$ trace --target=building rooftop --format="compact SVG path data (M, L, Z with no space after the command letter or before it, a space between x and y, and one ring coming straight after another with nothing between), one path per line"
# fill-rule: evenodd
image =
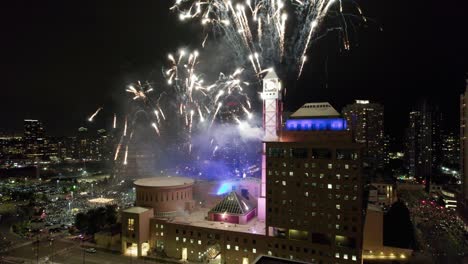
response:
M152 210L147 208L141 207L131 207L126 209L122 211L126 213L140 214L145 212L149 210Z
M291 260L282 258L275 257L262 255L262 256L257 257L257 259L252 263L257 264L301 264L299 263L304 264L307 262L300 262L295 260Z
M147 187L174 187L184 185L190 185L194 183L194 180L186 177L174 176L164 176L160 177L156 177L139 179L134 182L134 185L138 186Z
M244 225L213 221L206 220L206 218L210 209L208 208L201 208L191 213L191 214L175 217L168 220L168 223L173 223L175 224L193 226L221 230L254 234L265 235L265 223L257 219L257 216Z
M320 102L316 103L307 103L305 104L295 112L291 115L291 118L303 118L324 117L340 117L340 115L338 111L336 111L330 103L326 102Z

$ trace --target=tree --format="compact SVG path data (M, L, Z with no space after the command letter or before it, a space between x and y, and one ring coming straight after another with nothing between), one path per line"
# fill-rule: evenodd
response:
M389 246L404 248L411 248L414 244L415 241L413 225L410 219L410 213L403 201L399 200L392 205L387 213L384 217L384 245Z
M116 206L114 205L106 205L105 209L106 211L106 224L110 225L114 225L117 221L117 213Z
M88 228L89 223L88 218L86 214L79 212L75 217L75 226L78 230L83 231L87 230Z

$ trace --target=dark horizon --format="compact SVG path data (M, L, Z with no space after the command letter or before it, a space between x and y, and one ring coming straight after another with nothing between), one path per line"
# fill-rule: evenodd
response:
M2 70L5 74L2 93L3 102L0 107L1 131L21 133L23 119L30 118L42 120L49 135L73 135L79 127L90 125L85 121L97 108L103 106L108 112L89 128L93 130L110 127L112 116L110 112L122 112L126 96L124 89L126 85L137 80L144 80L158 75L168 53L182 47L198 45L201 37L191 24L179 22L176 15L167 9L172 2L160 1L148 1L136 3L112 2L108 4L88 2L81 2L79 6L56 1L44 3L7 3L2 14L2 32L5 40L0 44L3 52ZM286 81L289 95L285 103L287 109L293 110L307 102L328 101L339 110L356 99L368 99L385 105L385 124L387 132L401 140L407 123L408 113L419 98L425 97L439 104L447 122L446 127L458 134L459 110L459 95L464 91L468 57L466 49L468 45L465 31L463 5L442 5L434 1L394 1L390 3L382 1L363 1L359 4L371 22L365 27L360 28L350 51L341 51L333 34L315 43L309 51L311 59L305 68L303 76L299 81Z

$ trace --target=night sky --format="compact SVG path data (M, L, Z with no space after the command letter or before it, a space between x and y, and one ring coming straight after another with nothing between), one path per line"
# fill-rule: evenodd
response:
M2 82L0 106L0 132L21 132L23 118L34 118L43 120L50 135L71 135L81 126L88 125L85 119L101 105L110 112L122 110L122 101L129 96L124 91L125 85L138 79L144 80L159 73L168 53L183 47L195 46L200 43L200 31L187 23L180 23L176 15L167 9L174 1L153 0L151 1L7 1L0 9L0 27L2 39L0 43ZM366 27L360 28L350 51L341 51L338 45L330 45L334 40L333 34L315 43L310 50L310 59L301 82L287 82L289 96L285 107L292 110L305 102L328 101L339 109L355 99L368 99L383 103L386 109L386 129L393 135L401 137L407 122L407 114L418 98L426 96L441 106L447 120L446 127L456 133L459 119L459 94L464 90L468 61L468 22L467 1L375 0L359 1L363 12L373 21ZM103 121L93 126L105 126Z

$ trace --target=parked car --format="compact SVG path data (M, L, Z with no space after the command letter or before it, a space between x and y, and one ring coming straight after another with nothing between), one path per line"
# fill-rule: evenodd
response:
M87 248L85 251L88 253L95 253L98 251L94 248Z

